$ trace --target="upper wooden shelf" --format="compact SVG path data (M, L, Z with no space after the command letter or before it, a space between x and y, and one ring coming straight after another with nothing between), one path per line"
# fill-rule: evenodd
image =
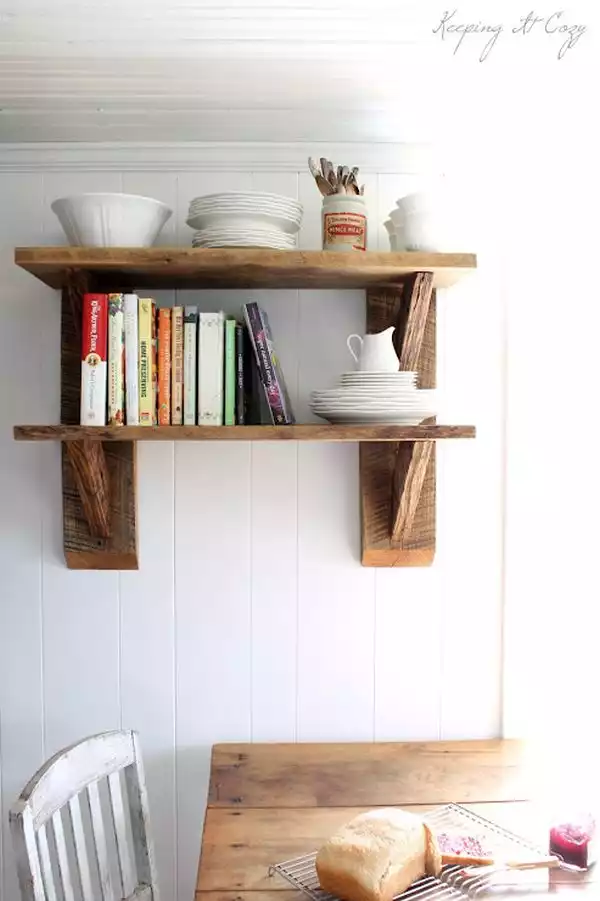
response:
M93 274L98 288L144 288L149 289L172 288L364 288L393 283L412 273L433 272L435 288L449 288L477 265L476 255L467 253L368 252L362 253L336 253L317 251L275 251L263 249L197 249L184 247L164 248L95 248L66 246L22 248L15 249L15 263L51 287L60 288L66 285L68 270L83 270Z
M14 439L25 441L41 441L54 440L69 442L84 440L120 442L143 440L162 441L184 440L191 441L293 441L368 442L431 441L431 440L475 437L475 427L455 425L427 425L411 426L377 425L338 426L326 424L304 424L300 425L280 426L259 425L255 426L152 426L92 427L61 425L19 425L14 427Z

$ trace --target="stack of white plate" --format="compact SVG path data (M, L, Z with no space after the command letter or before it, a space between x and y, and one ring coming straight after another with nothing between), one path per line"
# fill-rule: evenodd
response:
M314 415L336 424L384 424L417 425L424 420L436 415L436 393L434 389L420 389L416 387L417 372L408 372L387 373L379 372L353 372L342 374L339 387L312 392L310 407Z
M296 236L302 222L303 208L296 200L278 195L259 192L229 192L194 198L190 203L187 224L195 230L192 242L195 247L264 247L276 249L290 249L296 246Z

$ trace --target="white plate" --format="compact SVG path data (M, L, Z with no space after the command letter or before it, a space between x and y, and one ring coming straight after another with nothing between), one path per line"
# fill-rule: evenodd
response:
M235 202L226 202L222 203L203 203L191 204L188 211L189 215L195 215L199 213L208 213L220 211L227 211L238 210L243 212L257 210L268 212L284 213L298 219L302 218L302 208L281 203Z
M417 403L427 406L437 403L437 399L436 395L423 395L419 392L366 392L349 391L345 392L314 392L311 396L311 400L315 402L350 402L354 401L362 403L375 402L390 403L388 402L401 403L409 403L413 404Z
M192 241L192 246L209 248L213 247L226 246L251 247L255 246L270 247L276 249L287 250L294 249L289 245L281 242L277 242L262 238L248 239L237 238L227 238L202 241Z
M369 424L374 425L374 424L418 425L425 419L430 417L426 416L421 417L416 415L404 416L397 414L375 414L371 416L366 414L346 415L342 415L315 413L318 417L335 424Z
M310 404L310 409L331 412L370 412L393 411L409 412L414 414L419 413L427 414L431 416L436 415L436 408L429 407L395 404L333 404Z
M197 230L202 230L218 223L222 226L224 222L229 223L237 227L242 227L240 223L244 223L249 229L258 223L267 222L278 229L289 234L295 234L300 228L301 220L290 218L282 214L270 213L265 213L258 211L254 211L250 214L246 212L236 212L232 211L216 214L201 214L190 217L186 220L188 226Z
M218 202L222 200L249 200L254 201L263 200L266 202L282 202L303 207L295 198L270 192L238 191L239 192L232 191L230 192L220 192L212 194L200 195L191 199L190 203L195 203L209 201Z
M317 395L324 396L345 396L349 394L364 395L386 395L395 396L399 395L413 397L428 397L435 396L430 392L435 392L437 389L420 389L411 385L405 385L391 386L383 384L379 386L372 386L350 385L341 388L323 389L312 392L313 396Z
M274 214L281 215L300 221L302 218L302 211L285 205L273 204L243 204L233 203L231 204L212 204L192 205L188 211L188 216L193 217L197 215L204 215L237 212L251 215L255 211Z
M345 373L340 376L341 380L346 381L369 381L374 379L378 380L401 381L413 381L417 379L419 373L411 372L392 372L388 373L380 371L371 372L363 371L355 371L357 372Z
M262 240L282 245L288 247L292 247L296 246L295 236L285 236L281 234L271 233L266 232L264 233L244 232L234 233L226 232L221 234L211 233L196 233L192 238L192 243L205 243L209 241L229 240L240 239L238 240L251 241Z

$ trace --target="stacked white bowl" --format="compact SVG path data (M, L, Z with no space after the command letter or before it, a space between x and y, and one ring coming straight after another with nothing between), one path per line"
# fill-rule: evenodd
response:
M417 384L417 373L412 371L392 372L376 372L355 371L342 374L339 387L312 392L310 409L317 416L335 424L382 424L417 425L436 414L436 389L418 389Z
M261 192L225 192L193 198L190 203L187 223L194 231L192 245L196 247L259 247L285 250L296 247L297 234L302 221L303 207L297 200L280 195Z
M454 252L469 244L461 223L465 221L462 208L464 204L460 197L452 197L447 189L441 188L408 194L396 200L396 207L389 214L384 226L388 232L391 251Z

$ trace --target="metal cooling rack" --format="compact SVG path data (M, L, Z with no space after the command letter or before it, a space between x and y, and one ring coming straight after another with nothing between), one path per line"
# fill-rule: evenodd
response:
M480 897L485 894L509 896L516 891L522 892L535 887L539 898L540 885L540 872L512 871L507 875L507 870L500 868L486 868L483 875L482 868L457 866L445 866L440 877L426 877L416 882L397 898L404 901L458 901L467 897ZM476 835L492 849L497 859L513 859L526 851L528 859L534 860L548 856L533 844L490 821L456 804L450 804L436 810L425 813L423 817L435 832L461 832ZM340 901L336 897L321 890L315 868L316 852L274 865L269 872L277 872L292 885L306 894L314 901Z

